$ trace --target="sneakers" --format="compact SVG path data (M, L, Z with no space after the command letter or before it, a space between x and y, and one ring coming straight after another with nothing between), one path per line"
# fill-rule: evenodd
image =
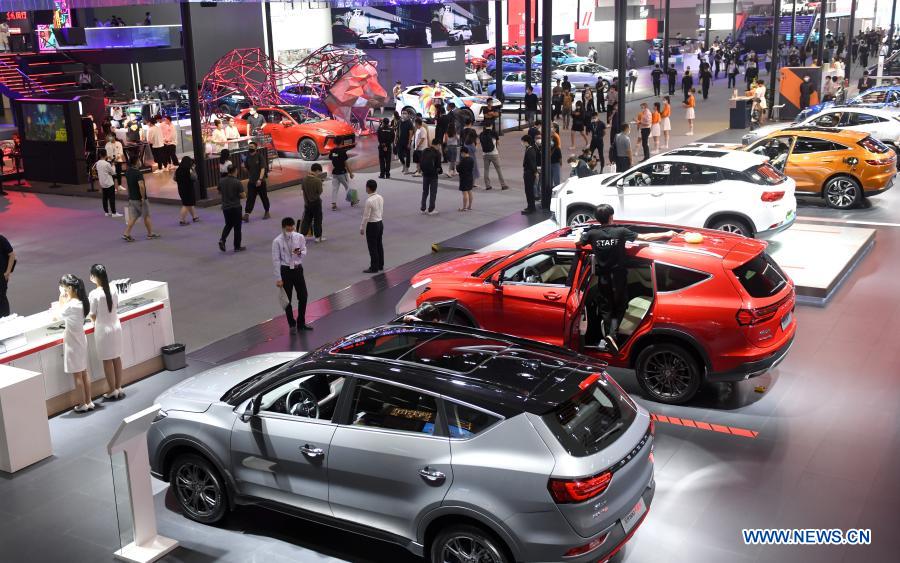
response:
M104 214L106 217L110 217L112 215L108 212L104 212Z
M117 213L110 213L109 216L114 217L121 217L125 216L121 213L115 212Z
M327 240L326 237L322 236L323 237L318 237L314 239L316 243L319 243L324 241Z
M429 215L435 215L439 214L439 211L435 210L434 210L426 212Z
M162 236L160 234L156 233L151 233L147 235L147 239L150 240L154 239L158 239Z

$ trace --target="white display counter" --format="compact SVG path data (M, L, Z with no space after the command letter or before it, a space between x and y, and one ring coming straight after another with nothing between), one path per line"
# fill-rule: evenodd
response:
M63 371L62 322L53 318L53 311L49 310L0 323L0 364L42 373L48 415L53 415L71 408L79 403L73 377ZM123 384L131 383L162 370L161 347L175 342L167 283L154 281L141 281L131 285L127 293L119 294L119 316L123 330ZM92 395L96 396L108 391L101 362L97 357L93 336L93 325L88 319L84 326L88 337L89 373L92 383Z

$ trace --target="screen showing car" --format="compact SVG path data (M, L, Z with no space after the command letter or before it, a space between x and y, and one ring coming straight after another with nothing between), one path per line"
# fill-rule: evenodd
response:
M58 103L22 103L25 139L29 141L48 142L68 142L68 132L66 126L65 111L63 105Z

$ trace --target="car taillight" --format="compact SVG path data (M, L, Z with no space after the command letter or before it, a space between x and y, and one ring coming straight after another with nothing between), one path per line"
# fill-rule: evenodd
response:
M590 552L600 547L606 540L609 534L603 534L603 535L593 540L589 543L569 550L562 557L576 557Z
M894 159L892 158L886 158L882 159L869 159L864 161L868 164L875 166L880 166L887 165L892 163Z
M742 326L752 326L772 319L777 313L780 307L780 303L766 307L751 309L740 309L736 314L737 323Z
M577 479L550 479L548 482L548 489L555 502L560 504L577 503L585 501L595 497L599 495L605 491L612 479L612 473L607 471L592 477Z
M780 200L784 197L785 193L784 191L764 191L761 196L761 201L766 202L775 202Z

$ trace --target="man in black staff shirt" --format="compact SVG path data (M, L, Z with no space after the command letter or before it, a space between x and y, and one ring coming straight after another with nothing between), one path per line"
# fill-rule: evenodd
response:
M677 81L677 73L674 62L666 72L668 88L668 94L671 96L675 94L676 85Z
M498 120L500 117L500 107L493 104L493 98L488 97L486 101L486 106L481 108L481 116L483 120L483 126L487 128L494 129L496 132Z
M249 222L249 217L254 208L257 196L258 196L262 203L264 208L264 214L263 219L270 219L270 204L267 192L267 179L269 171L267 154L264 151L258 150L256 142L250 142L248 146L248 152L245 163L245 166L248 172L248 182L247 186L248 194L245 210L243 217L243 222Z
M246 119L248 124L249 132L251 136L259 135L266 123L265 118L261 115L257 113L256 107L250 107L249 114Z
M524 106L526 120L530 128L534 125L536 116L538 112L538 96L535 94L532 86L528 86L526 89L526 93L524 97Z
M595 209L595 217L600 224L583 231L578 246L590 246L594 255L594 273L598 278L598 283L593 290L594 294L587 297L588 317L588 330L585 336L585 345L595 345L599 340L597 336L597 324L591 320L601 318L600 331L609 351L618 352L619 348L615 338L619 324L626 311L628 302L627 287L627 277L625 243L637 240L648 242L667 239L676 235L675 231L647 234L639 234L627 228L612 225L614 212L612 205L602 204Z
M10 315L11 311L7 295L8 284L16 263L16 256L12 246L4 236L0 234L0 318Z
M659 64L656 64L654 68L651 72L652 81L654 93L654 96L659 97L661 94L661 79L663 72L661 69Z

